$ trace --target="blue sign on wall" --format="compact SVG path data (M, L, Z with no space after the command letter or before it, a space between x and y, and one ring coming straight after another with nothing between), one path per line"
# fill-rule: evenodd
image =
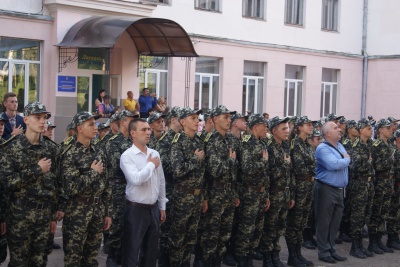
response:
M58 92L76 92L76 77L74 76L58 76Z

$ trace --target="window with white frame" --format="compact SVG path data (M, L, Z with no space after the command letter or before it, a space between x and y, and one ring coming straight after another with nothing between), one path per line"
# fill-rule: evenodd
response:
M253 114L262 114L263 110L263 98L264 76L264 68L265 64L261 62L248 61L244 61L244 67L243 88L242 111L244 115L248 110Z
M140 93L143 88L148 88L151 93L156 93L158 97L163 96L168 99L168 58L148 56L141 56L140 63L140 70L141 68L140 77Z
M220 60L216 58L204 57L196 58L195 82L194 105L194 109L196 110L200 109L205 110L211 109L218 104L219 86L219 82L220 78L219 69Z
M322 68L322 74L321 97L321 102L320 117L324 117L331 113L336 114L337 99L338 81L338 76L339 70L334 69Z
M243 17L248 17L253 18L264 19L264 0L243 0Z
M323 1L322 6L322 29L327 30L333 31L337 31L338 29L338 24L339 0L321 0Z
M300 66L292 65L286 65L285 74L285 83L284 106L284 116L301 116L302 105L303 83L304 67Z
M221 12L221 9L220 0L195 0L195 8L208 11Z
M142 0L139 2L146 2L159 3L166 4L170 4L170 1L172 0Z
M285 21L286 24L300 25L301 26L303 25L304 5L304 0L286 0L286 4Z

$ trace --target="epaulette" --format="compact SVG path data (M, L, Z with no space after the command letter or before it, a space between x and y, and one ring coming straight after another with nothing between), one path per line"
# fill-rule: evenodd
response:
M244 135L242 139L242 142L248 142L250 140L251 136L252 135Z
M356 147L359 141L359 138L357 138L353 144L353 147Z
M272 143L272 139L270 139L267 144L268 146Z
M202 133L200 130L198 133L197 131L197 136L200 137L201 137Z
M102 140L99 138L97 139L92 143L95 145L96 145Z
M158 141L160 141L166 136L168 132L165 132Z
M173 137L172 143L176 143L178 140L180 136L180 133L176 133L178 134L175 134L174 139Z
M295 139L293 139L292 138L291 143L290 149L293 149L294 147L294 145Z
M344 140L342 144L344 145L348 144L349 140L348 138Z
M64 155L72 146L72 144L69 144L64 150L61 155Z
M14 135L12 136L7 140L5 142L0 145L4 146L2 145L6 145L10 143L11 143L11 141L15 140L15 139L17 135Z
M375 140L373 144L373 146L377 147L381 142L381 140Z
M206 142L208 142L212 135L212 132L211 132L207 134L204 140Z
M118 137L118 134L114 135L108 140L113 140Z
M71 144L69 143L73 140L73 136L71 136L64 141L64 145L66 145Z

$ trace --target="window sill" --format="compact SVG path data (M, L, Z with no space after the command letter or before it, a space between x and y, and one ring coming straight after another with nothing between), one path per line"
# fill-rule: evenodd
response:
M334 33L339 33L339 31L337 30L333 30L329 29L321 28L321 31L325 32Z
M222 14L222 11L218 11L214 10L204 9L195 7L194 9L200 11L210 12L213 13Z
M266 19L259 17L254 17L242 15L242 17L246 19L250 19L254 20L261 21L265 22L266 20Z
M140 3L147 4L152 4L165 6L169 6L171 4L169 3L160 2L156 1L146 0L141 0Z
M284 25L287 26L295 27L300 28L305 28L305 26L303 25L297 24L293 24L285 22Z

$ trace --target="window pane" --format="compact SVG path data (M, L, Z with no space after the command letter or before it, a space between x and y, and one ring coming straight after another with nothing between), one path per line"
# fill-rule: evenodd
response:
M303 68L302 66L290 65L286 65L285 71L286 70L285 74L285 78L288 79L297 79L302 80L303 78Z
M302 25L303 23L303 0L286 0L286 15L285 22L289 24L293 24Z
M263 112L263 87L264 79L258 79L257 99L257 110L255 110L255 113L262 114Z
M30 65L29 63L29 85L28 102L33 102L38 101L38 95L40 83L40 65L35 63L31 63Z
M325 105L324 100L324 84L322 84L321 87L321 95L320 104L321 102L320 107L320 117L324 117L324 103Z
M208 109L210 106L209 100L210 88L210 77L204 77L203 76L201 85L202 87L201 105L201 109Z
M251 76L259 76L263 77L264 75L264 63L260 62L250 61L244 61L244 75Z
M157 73L151 72L147 72L147 86L146 86L149 90L150 94L153 93L158 93L156 92L157 84Z
M167 98L168 100L168 90L167 83L168 73L166 72L160 72L160 87L158 91L158 97L163 96Z
M245 78L243 80L243 87L242 104L242 114L247 114L245 113L246 111L246 107L247 93L246 95L247 81L249 79Z
M23 112L23 110L26 104L24 100L25 100L25 64L12 64L12 92L13 92L17 95L18 103L18 112Z
M200 82L200 75L195 75L195 84L194 101L194 108L195 110L199 110L199 98Z
M338 70L334 69L323 68L322 71L322 81L325 82L337 82L338 80L337 81Z
M297 85L297 100L296 98L297 105L297 109L295 114L293 115L297 116L301 116L302 104L302 87L303 83L302 82L298 82Z
M215 74L219 74L219 60L214 58L202 57L200 57L196 59L196 72L207 73Z
M89 109L88 105L89 93L89 82L90 78L89 77L79 76L77 78L77 112L86 111L90 110Z
M219 77L215 76L213 78L212 98L212 106L209 106L210 109L218 105L218 101L219 87Z
M336 114L337 98L337 85L335 84L333 85L332 86L332 110L331 114L332 113Z
M250 112L254 113L255 101L255 80L253 79L249 79L248 82L248 98L247 96L248 107L246 111L252 111Z
M39 41L35 41L22 39L9 38L5 37L0 37L0 58L11 59L29 60L33 60L37 61L40 60L40 51L39 47L40 43Z
M328 115L330 113L331 93L330 87L329 85L325 85L325 105L324 116Z
M8 92L9 80L9 62L5 61L0 61L0 98L2 101L4 94L6 94ZM3 111L3 109L0 110Z
M195 7L199 9L211 11L220 11L220 0L195 0Z

